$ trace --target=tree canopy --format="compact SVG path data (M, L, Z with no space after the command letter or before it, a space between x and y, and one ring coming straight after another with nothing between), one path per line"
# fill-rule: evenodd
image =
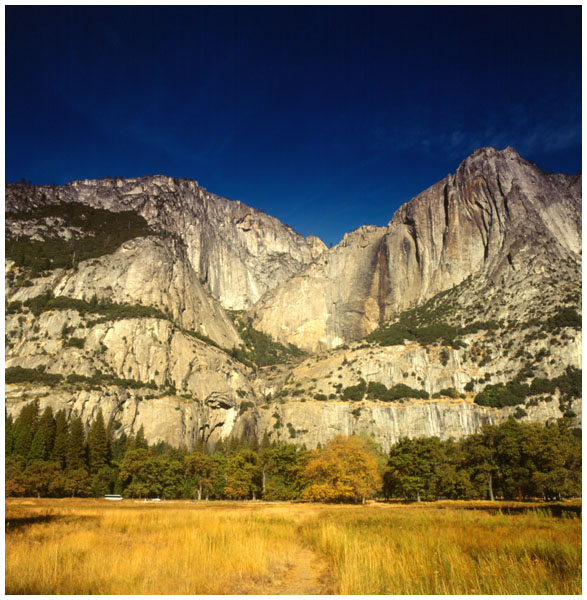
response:
M315 501L330 502L364 502L367 498L371 498L381 485L381 481L376 458L361 439L354 436L349 437L337 436L331 440L323 451L316 451L306 466L304 474L310 482L303 495L304 499Z
M25 405L16 418L7 415L5 421L5 491L7 496L102 496L108 493L121 493L128 497L145 498L157 496L163 498L306 501L359 503L373 497L394 498L413 501L443 498L484 499L540 498L550 500L581 494L581 436L573 418L567 416L552 424L524 423L511 419L497 426L486 426L478 433L458 440L437 438L401 439L385 457L371 438L336 436L325 447L309 451L297 445L235 438L218 442L213 449L200 439L194 449L174 448L164 443L148 444L141 426L135 433L120 432L120 426L111 420L107 424L100 409L90 423L84 423L78 414L44 408L41 414L38 402Z

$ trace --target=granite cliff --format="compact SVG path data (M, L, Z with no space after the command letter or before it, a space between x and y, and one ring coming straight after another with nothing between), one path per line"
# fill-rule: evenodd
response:
M484 148L475 152L460 165L456 172L401 206L386 228L361 228L347 235L339 245L327 251L303 271L268 293L251 310L258 328L280 340L291 342L311 351L335 347L347 341L359 339L407 309L416 306L470 278L484 286L504 293L522 279L532 278L525 286L540 296L543 274L555 265L565 263L565 269L576 279L581 265L581 177L545 174L510 148L500 151ZM518 302L514 297L511 308L516 311Z
M338 245L328 250L318 238L304 238L274 218L246 206L208 193L195 182L160 176L73 182L63 187L8 184L6 191L6 409L15 415L26 400L78 412L89 423L100 407L119 433L134 433L142 425L149 440L192 447L199 438L211 444L232 436L262 437L314 446L339 433L367 432L386 448L401 437L432 435L459 437L511 417L545 422L571 412L581 418L581 401L575 385L581 364L581 177L544 173L510 149L483 148L470 155L453 174L401 206L386 227L364 226L347 234Z
M225 309L243 309L251 305L265 292L288 278L319 255L326 248L322 241L312 236L304 238L275 218L238 202L211 194L194 181L157 175L137 178L75 181L63 186L8 186L6 196L6 213L53 204L75 202L98 208L103 208L116 213L129 210L141 215L154 230L174 235L184 243L187 258L205 286Z

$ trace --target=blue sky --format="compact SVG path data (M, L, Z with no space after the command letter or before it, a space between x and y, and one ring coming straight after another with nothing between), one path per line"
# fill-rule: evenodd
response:
M511 147L546 170L572 173L581 171L581 7L170 7L43 7L7 6L6 11L6 179L61 184L74 179L121 175L127 177L158 173L195 179L211 192L239 200L274 215L304 235L318 235L327 243L337 243L345 232L365 223L386 225L399 205L453 171L468 154L480 146Z

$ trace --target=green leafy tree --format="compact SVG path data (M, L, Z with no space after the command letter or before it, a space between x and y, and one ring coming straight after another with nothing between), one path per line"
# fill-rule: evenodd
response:
M49 496L56 495L59 479L61 475L61 471L57 463L39 460L28 465L25 472L26 484L26 490L27 494L45 497Z
M58 484L62 494L73 497L87 497L92 496L92 490L90 477L88 472L85 467L69 469L59 478Z
M197 492L197 497L200 501L204 494L207 501L213 489L217 473L217 462L210 456L196 450L195 452L187 456L184 462L185 477L193 479Z
M310 457L310 453L292 444L282 444L273 446L267 446L259 452L259 464L261 471L261 487L262 497L267 500L292 500L300 498L308 482L304 475L305 466Z
M165 456L163 457L154 457L151 462L151 467L153 474L149 481L150 485L150 493L153 493L160 497L167 499L180 497L183 484L183 466L181 462L171 456Z
M125 454L121 462L119 476L121 481L125 487L125 493L134 497L146 497L149 495L148 478L148 465L150 458L148 450L144 448L131 448Z
M224 497L224 493L226 481L226 473L228 458L224 452L220 449L217 449L212 456L215 463L215 469L216 475L214 485L212 491L212 496L217 499L220 499Z
M547 500L560 500L565 497L581 495L581 449L579 441L573 435L571 419L561 419L557 423L545 426L541 432L539 445L536 450L535 459L536 469L532 475L536 491Z
M442 454L436 464L436 468L437 480L436 481L438 497L444 497L453 499L474 497L475 494L473 486L470 480L468 470L464 467L465 457L460 443L456 442L451 438L441 444L441 450Z
M25 494L27 481L24 475L25 465L25 460L22 456L16 455L6 457L5 466L5 492L6 496L21 496Z
M226 482L224 488L224 493L227 498L232 499L244 499L251 498L255 499L255 495L258 490L258 480L259 471L255 454L250 451L246 450L233 455L229 458L226 465Z
M493 481L497 473L498 467L495 448L496 442L495 426L485 426L480 434L476 434L469 436L464 440L463 449L466 468L469 470L470 478L476 491L476 495L481 498L488 497L492 502L495 498Z
M418 441L407 439L402 439L390 449L390 456L384 477L385 497L394 497L398 496L410 499L415 499L420 500L425 488L425 481L422 475L423 469L417 450Z
M442 482L442 475L452 475L446 451L447 446L436 437L413 440L404 439L392 447L384 480L386 488L385 492L386 496L397 495L410 499L419 501L423 498L433 499L450 490L450 482Z
M529 477L528 469L523 460L522 447L521 442L523 427L519 422L514 419L510 419L496 428L494 437L495 459L498 467L496 471L496 484L500 496L506 499L521 499L523 495L523 489L528 486L525 484Z
M106 494L110 493L114 493L115 484L117 476L117 472L114 468L104 465L94 472L90 474L90 483L93 495L96 497L101 497Z

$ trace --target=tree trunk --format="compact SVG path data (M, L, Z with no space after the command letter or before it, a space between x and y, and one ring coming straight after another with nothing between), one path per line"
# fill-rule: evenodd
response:
M487 478L488 476L488 487L489 491L490 501L494 501L495 500L494 496L492 478L492 474L493 473L489 472Z
M266 474L265 467L263 467L262 476L262 490L263 496L265 495L266 485Z
M202 484L200 483L198 490L198 500L200 501L202 497Z
M255 491L254 489L252 495L252 500L254 501L256 500L256 496Z
M421 502L420 493L418 490L417 495L417 502Z

